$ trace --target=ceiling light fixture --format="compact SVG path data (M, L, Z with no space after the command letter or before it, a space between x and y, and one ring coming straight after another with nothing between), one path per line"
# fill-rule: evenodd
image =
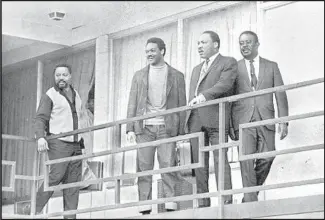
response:
M61 11L55 11L51 12L48 14L49 18L53 20L58 21L62 20L65 16L65 13Z

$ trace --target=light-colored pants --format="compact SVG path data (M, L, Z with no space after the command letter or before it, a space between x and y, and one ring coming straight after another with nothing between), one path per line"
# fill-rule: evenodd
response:
M157 149L157 155L160 168L165 168L169 167L176 166L176 162L177 158L176 153L176 147L175 143L166 143L158 146L141 148L137 150L137 171L139 172L153 169L156 149ZM142 143L171 137L166 133L165 125L146 125L144 129L143 133L136 136L137 143ZM171 173L165 173L161 174L162 179L163 191L163 197L175 197L175 186L178 180L179 181L176 171ZM138 186L139 200L152 200L152 175L145 176L138 177ZM170 209L177 210L177 204L173 202L165 203L165 209ZM151 210L151 206L144 206L139 208L140 212L144 211Z

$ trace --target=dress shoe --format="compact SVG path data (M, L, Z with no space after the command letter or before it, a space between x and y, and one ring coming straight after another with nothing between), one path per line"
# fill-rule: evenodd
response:
M31 203L28 203L24 205L22 210L24 215L31 215ZM42 214L42 212L36 212L36 215Z
M23 213L22 214L26 215L30 215L31 211L31 205L32 204L28 203L27 204L26 203L22 209Z
M232 200L225 200L224 203L226 206L228 204L232 204Z
M148 211L143 211L141 212L143 216L144 215L149 215L151 212L151 210L146 210Z

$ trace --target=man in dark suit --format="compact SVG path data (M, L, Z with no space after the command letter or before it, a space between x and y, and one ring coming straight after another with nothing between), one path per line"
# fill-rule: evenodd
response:
M277 63L263 58L258 55L259 40L257 35L253 32L249 31L244 31L239 38L240 49L244 59L238 61L238 77L235 83L235 94L240 94L257 90L260 90L283 85L283 81ZM273 93L269 94L245 99L232 103L232 119L230 137L234 140L238 140L239 134L239 124L269 119L274 118ZM243 129L242 150L243 154L250 154L271 151L275 150L275 125L262 126ZM253 160L248 160L240 162L242 179L244 187L248 187L262 185L266 179L271 167L274 157L269 158L264 158ZM286 92L276 92L275 96L277 104L279 117L288 116L288 104ZM243 202L258 201L258 192L244 193ZM281 140L286 137L288 130L287 123L282 123L279 125L280 137Z
M165 44L161 38L150 38L147 42L145 50L149 65L135 73L132 80L127 113L128 118L139 116L151 113L164 111L168 109L180 107L186 105L185 81L182 73L168 65L164 60L164 56L166 52ZM127 124L127 139L130 143L136 140L137 143L142 143L184 134L185 111L164 116L134 122ZM156 148L160 168L172 167L176 165L176 147L175 143L167 143L158 146L138 149L137 154L137 168L138 172L152 170L154 166L154 159ZM152 200L152 176L143 176L138 178L138 191L140 200ZM179 180L176 172L161 174L164 192L166 197L175 197L175 185ZM166 202L164 208L168 211L176 210L178 205L174 202ZM151 205L146 205L138 208L142 214L149 214L151 211Z
M201 34L198 43L198 51L200 56L205 61L195 67L194 67L191 78L189 96L189 106L211 100L232 95L234 82L237 75L237 62L234 58L222 56L219 52L220 44L220 40L218 34L212 31L206 31ZM191 133L200 132L204 132L205 136L205 145L209 145L209 142L214 145L219 143L219 107L217 104L192 110L187 116L186 125L187 131ZM204 193L209 191L208 183L209 175L209 152L206 152L204 157L205 159L205 167L194 169L197 187L197 193ZM225 174L224 189L232 189L231 175L231 171L227 156L227 149L223 150L225 161ZM198 161L199 148L197 139L190 139L191 145L192 162L197 163ZM213 153L214 157L214 165L216 182L218 183L218 159L219 151L215 150ZM228 134L230 105L226 104L226 141ZM199 199L199 207L206 207L210 206L210 198L206 198L202 199ZM232 196L228 194L225 198L225 204L229 204L232 203Z

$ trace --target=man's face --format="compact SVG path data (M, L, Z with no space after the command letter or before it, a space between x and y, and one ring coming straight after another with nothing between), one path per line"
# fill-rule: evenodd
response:
M257 42L256 41L254 36L250 34L244 34L240 36L239 42L241 54L243 55L243 57L250 60L255 58L257 56L258 52L259 43Z
M157 44L155 43L148 43L145 50L146 56L149 63L149 64L154 65L160 62L163 58L163 53L164 51L159 49Z
M218 52L218 44L217 42L213 42L211 36L210 38L210 34L205 33L201 35L198 42L198 52L201 58L205 59L209 58L213 55Z
M66 67L57 67L54 74L55 80L56 85L61 89L66 88L70 85L71 81L71 73L70 73L68 68Z

